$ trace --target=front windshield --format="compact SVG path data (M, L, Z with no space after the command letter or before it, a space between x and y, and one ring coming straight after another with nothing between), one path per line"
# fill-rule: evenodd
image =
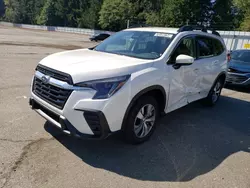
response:
M156 59L162 56L162 55L165 51L173 38L173 34L165 33L150 32L138 31L122 31L117 33L105 40L103 42L93 49L97 51L115 54L123 55L142 59Z
M236 51L232 53L231 57L232 59L241 61L248 62L250 63L250 50L248 51Z

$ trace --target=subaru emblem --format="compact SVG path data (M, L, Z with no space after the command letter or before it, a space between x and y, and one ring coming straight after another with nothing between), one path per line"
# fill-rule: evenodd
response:
M50 80L50 76L42 76L42 78L41 79L44 84L48 84Z

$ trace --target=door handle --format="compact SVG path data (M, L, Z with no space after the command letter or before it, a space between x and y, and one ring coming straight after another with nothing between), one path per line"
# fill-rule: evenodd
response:
M198 72L200 70L197 68L193 70L195 71L193 72Z

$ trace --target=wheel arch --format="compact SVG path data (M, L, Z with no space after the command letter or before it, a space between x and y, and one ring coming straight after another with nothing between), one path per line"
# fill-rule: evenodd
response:
M226 77L227 73L224 71L220 73L216 78L212 86L213 87L216 82L220 79L223 79L223 87L226 81Z
M149 87L148 87L142 90L134 96L127 108L125 114L123 118L122 124L122 128L120 129L124 130L126 125L126 121L130 111L132 108L136 103L140 97L148 95L150 96L154 96L159 94L160 96L157 98L156 99L160 107L160 112L163 112L165 108L167 100L167 97L165 89L162 86L158 85L154 85ZM160 100L163 100L163 102L159 103Z
M214 81L208 94L209 96L209 92L210 93L212 89L215 85L219 79L223 79L223 88L226 82L226 77L227 73L224 71L222 72L218 75Z

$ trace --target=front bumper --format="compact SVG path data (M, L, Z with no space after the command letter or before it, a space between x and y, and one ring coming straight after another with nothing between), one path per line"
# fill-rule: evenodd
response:
M54 124L68 134L73 134L80 137L105 138L109 133L121 130L123 119L127 108L129 104L130 89L129 85L125 85L121 90L121 92L118 92L109 99L104 99L94 100L92 99L96 92L95 90L81 87L77 87L72 84L56 79L55 76L61 78L62 75L57 76L54 72L48 80L42 80L46 75L40 71L36 71L32 84L31 91L31 98L30 103L34 110L46 119ZM70 91L69 95L64 95L68 90ZM36 83L36 77L39 81Z
M250 86L250 75L249 73L243 74L245 73L234 73L228 72L227 78L226 79L226 83L229 84L237 85L242 86Z
M92 129L94 135L86 134L82 133L75 128L65 117L54 112L38 103L37 101L31 98L30 97L29 103L32 109L34 110L40 115L53 124L58 128L64 133L70 135L72 135L79 138L92 139L104 139L110 135L111 133L109 126L106 119L104 115L101 111L81 111L83 115L88 123L88 124Z

